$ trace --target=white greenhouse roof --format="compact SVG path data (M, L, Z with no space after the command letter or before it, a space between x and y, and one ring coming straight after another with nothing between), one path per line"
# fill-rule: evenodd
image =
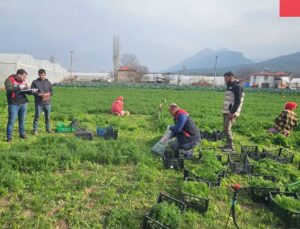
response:
M14 54L0 53L0 62L3 63L17 63L22 56L24 56L24 55L25 54ZM29 55L25 55L26 56L27 56Z

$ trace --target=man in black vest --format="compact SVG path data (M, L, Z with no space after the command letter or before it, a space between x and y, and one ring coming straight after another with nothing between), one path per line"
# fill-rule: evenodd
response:
M27 76L27 72L23 69L18 69L16 74L9 76L7 80L6 78L5 85L8 104L8 112L7 135L7 142L10 143L12 142L12 137L14 124L17 118L19 122L19 134L21 139L27 139L25 132L25 119L27 110L27 106L28 100L26 94L30 94L37 91L29 89L26 82Z
M242 107L244 98L244 92L243 88L239 84L238 80L235 79L235 75L231 72L228 72L224 74L224 80L226 84L227 87L225 93L223 105L223 111L224 126L223 124L224 131L227 137L227 141L225 146L220 148L224 151L227 152L235 151L234 144L234 140L232 132L232 127L236 120L239 116L241 112Z
M171 146L174 151L178 151L180 150L186 158L192 157L193 153L192 149L199 143L201 136L200 138L200 133L198 129L193 121L189 115L185 110L180 108L177 104L173 103L169 105L169 111L172 116L174 119L175 125L169 127L173 137L176 137L177 141Z
M51 133L53 132L50 128L50 122L51 102L51 96L53 95L52 86L51 82L46 79L46 71L43 69L39 69L38 73L39 77L39 78L33 81L31 87L32 88L37 89L37 93L35 95L35 115L33 125L33 134L37 136L38 124L39 118L42 111L44 112L46 129L47 133Z

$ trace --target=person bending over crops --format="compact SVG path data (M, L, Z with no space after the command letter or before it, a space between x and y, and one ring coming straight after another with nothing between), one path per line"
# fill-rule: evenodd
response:
M296 113L294 111L297 107L297 103L293 102L287 102L284 107L284 109L282 112L274 121L275 122L273 127L269 129L268 128L268 132L278 134L276 133L281 133L285 135L285 136L289 136L290 132L290 130L291 132L296 125L297 127L298 122Z
M172 144L171 142L171 147L175 152L177 151L182 153L184 157L189 158L193 156L193 151L192 149L199 143L200 139L200 133L198 129L193 121L189 115L185 110L180 108L177 104L173 103L169 105L169 111L172 116L174 119L175 125L170 126L169 129L171 132L171 137L169 138L176 137L176 142L175 140Z
M123 100L123 96L119 96L112 104L111 112L116 115L119 116L129 115L130 113L131 112L125 111L123 109L124 104Z
M237 118L240 114L243 103L244 97L244 90L239 84L238 80L236 80L234 75L232 72L228 72L224 74L224 79L227 86L225 93L225 96L223 106L223 115L224 125L223 127L227 137L227 141L225 146L221 147L224 151L234 151L234 140L232 132L232 127Z

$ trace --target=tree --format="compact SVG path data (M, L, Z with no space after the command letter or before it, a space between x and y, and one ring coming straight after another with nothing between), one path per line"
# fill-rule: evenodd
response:
M131 68L136 71L136 76L134 80L137 83L141 82L143 78L143 76L149 72L149 69L145 66L140 64L139 61L135 55L130 53L126 53L121 56L120 61L121 65L130 67Z
M113 72L114 80L117 82L118 81L117 76L117 71L119 67L119 63L120 47L120 41L119 36L115 36L113 40Z
M140 64L137 58L134 54L128 53L122 55L120 60L121 64L121 65L130 67L134 69L138 66L140 65Z

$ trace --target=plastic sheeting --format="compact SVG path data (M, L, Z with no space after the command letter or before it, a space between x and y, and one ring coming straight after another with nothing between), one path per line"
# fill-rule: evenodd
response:
M28 75L27 83L30 85L32 81L38 77L38 70L41 68L45 69L47 77L52 83L57 83L61 81L68 76L67 70L60 65L56 63L51 63L47 60L40 60L34 59L31 55L19 54L0 54L0 86L4 86L4 82L11 74L15 74L18 69L22 68L27 71Z

